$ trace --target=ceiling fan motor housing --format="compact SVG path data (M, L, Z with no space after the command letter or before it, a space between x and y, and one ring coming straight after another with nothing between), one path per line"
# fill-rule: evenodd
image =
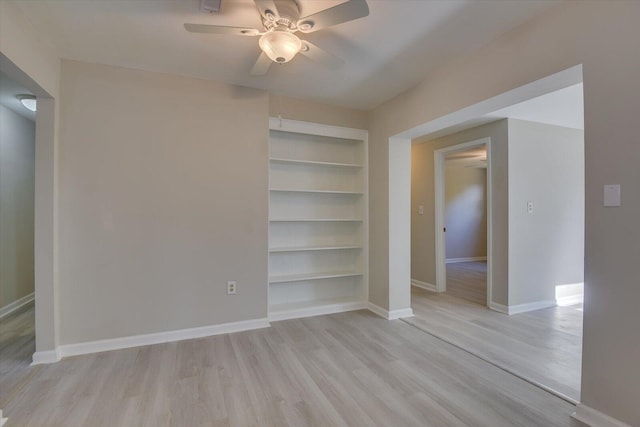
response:
M278 12L267 10L263 22L264 27L268 30L277 27L284 27L292 30L296 30L296 24L300 16L300 10L296 0L275 0L274 2Z

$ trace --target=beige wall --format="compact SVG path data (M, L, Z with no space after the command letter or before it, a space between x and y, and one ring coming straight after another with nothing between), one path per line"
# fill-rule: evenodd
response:
M459 165L445 165L445 220L446 232L445 259L450 260L465 258L479 258L487 256L487 190L486 186L487 174L486 168L466 167Z
M491 154L493 197L493 301L507 306L508 302L508 148L508 120L498 121L423 143L417 143L412 146L412 180L411 197L412 201L411 228L411 278L428 283L435 284L436 280L434 181L434 150L468 142L487 137L491 138ZM424 204L424 215L417 215L418 204ZM372 227L370 234L379 236ZM372 281L378 279L372 275ZM379 281L373 286L379 286ZM380 260L376 264L383 264ZM374 178L370 175L370 181Z
M60 186L60 283L61 345L267 317L268 96L266 92L194 79L63 60L61 85ZM226 295L226 281L237 280L237 296Z
M34 292L34 213L35 123L0 105L0 285L0 308Z
M388 233L389 197L389 136L578 64L583 64L585 105L586 224L585 295L582 400L584 404L632 425L640 425L640 408L637 404L637 386L640 382L637 360L640 348L636 326L640 320L636 306L640 296L636 267L640 259L640 228L636 226L640 211L640 194L637 189L640 181L640 147L637 136L637 113L640 109L640 89L637 78L640 68L640 57L638 53L640 1L578 1L564 3L535 19L517 28L478 51L442 68L429 76L417 87L391 100L372 112L370 119L370 221L371 225L370 300L377 305L387 307L389 295L388 277L389 243ZM618 183L622 186L623 207L618 208L602 208L602 185Z
M60 152L60 279L61 345L267 317L267 285L268 117L275 114L267 92L200 80L63 60L61 92L62 130ZM355 127L364 125L366 113L286 98L279 104L291 109L282 117ZM226 281L237 280L238 295L226 296Z

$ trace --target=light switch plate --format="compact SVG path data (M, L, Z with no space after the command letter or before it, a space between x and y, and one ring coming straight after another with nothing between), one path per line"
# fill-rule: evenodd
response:
M617 207L621 206L621 189L619 184L614 184L612 185L604 185L604 194L603 198L605 207Z

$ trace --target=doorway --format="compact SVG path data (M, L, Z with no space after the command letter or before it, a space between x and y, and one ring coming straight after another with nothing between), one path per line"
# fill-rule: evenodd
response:
M0 70L0 292L0 381L3 385L0 391L0 401L4 402L12 388L21 381L30 365L35 348L35 282L34 271L35 197L35 164L36 118L35 107L28 102L21 102L34 96L29 90Z
M447 292L489 307L492 299L492 201L491 138L487 137L460 144L434 150L435 221L436 269L436 292Z
M579 401L580 386L582 314L579 308L568 310L556 301L556 295L548 296L549 289L533 296L531 304L523 300L530 297L519 288L512 292L507 285L513 274L528 279L530 271L519 266L532 259L527 254L539 237L531 232L542 229L532 221L545 218L540 224L564 217L564 231L568 225L579 227L581 222L559 213L557 209L547 212L545 208L557 204L541 198L554 193L555 183L565 181L556 177L553 182L547 182L547 174L539 175L539 179L519 179L530 185L520 192L509 192L510 171L521 172L535 166L544 171L537 163L531 160L530 154L552 153L557 158L579 158L567 153L560 155L554 148L532 152L526 147L534 147L523 131L537 126L518 116L512 119L522 121L516 127L522 142L513 150L506 150L502 140L491 134L492 158L500 151L500 162L494 162L492 174L493 199L492 224L499 227L491 232L493 248L487 252L492 284L488 304L492 310L474 303L458 303L445 293L429 292L416 288L402 290L401 279L411 275L415 258L410 254L411 266L399 260L407 243L410 248L414 240L402 234L407 231L398 224L402 218L413 217L418 207L402 198L407 195L397 189L406 182L400 169L410 161L412 145L434 141L432 152L445 147L434 140L445 136L457 134L459 139L448 147L465 141L459 137L475 127L487 126L494 121L513 117L504 114L505 110L559 91L566 91L582 94L582 68L578 66L520 88L400 133L389 139L389 260L390 278L399 279L390 283L390 309L401 311L403 307L394 303L414 300L411 311L416 316L403 320L510 372L573 403ZM446 251L434 250L434 257L432 291L446 290ZM446 248L444 212L439 209L439 223L432 222L433 243L439 239L442 249ZM509 254L507 250L519 246L522 251L516 258L516 269L508 268ZM552 256L538 250L543 255L538 261L565 261L564 257ZM510 226L518 226L523 234L513 242ZM568 284L568 288L577 288L570 278L555 281L555 285ZM516 213L514 222L502 214L510 211ZM509 169L503 166L516 160L517 167ZM583 249L573 253L584 260ZM549 342L562 342L563 346L548 346ZM555 329L559 322L564 326L563 330ZM436 167L438 155L430 163ZM533 212L528 211L533 200ZM527 280L515 280L523 285ZM556 262L557 267L567 262ZM404 282L415 284L415 279ZM439 191L434 183L433 192ZM456 311L461 305L464 312ZM555 244L554 250L563 245ZM419 298L424 294L431 298ZM509 128L505 133L512 136ZM501 313L518 315L505 316Z

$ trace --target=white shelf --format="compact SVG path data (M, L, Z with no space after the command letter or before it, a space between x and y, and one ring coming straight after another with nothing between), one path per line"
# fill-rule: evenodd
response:
M347 250L362 249L362 246L311 246L307 247L287 247L273 248L269 249L269 253L278 253L295 252L314 251L337 250Z
M271 157L270 161L279 163L298 164L302 165L319 166L339 167L356 168L362 168L365 166L361 164L348 163L332 162L304 160Z
M270 219L270 222L361 222L364 220L360 219L336 218L291 218L287 219L283 218L277 218L273 219Z
M333 194L356 195L363 195L363 192L350 191L332 190L326 190L304 189L281 189L273 188L269 190L272 192L279 192L302 193L310 193Z
M354 297L343 298L321 299L308 302L297 302L274 305L270 307L269 320L274 321L330 314L355 310L366 309L368 304L361 299Z
M277 320L366 308L368 292L368 232L367 131L271 118L269 140L269 319Z
M362 276L362 273L356 272L326 272L324 273L291 274L279 276L273 276L269 278L269 283L272 284L285 283L315 280L330 279L343 277L347 277Z

